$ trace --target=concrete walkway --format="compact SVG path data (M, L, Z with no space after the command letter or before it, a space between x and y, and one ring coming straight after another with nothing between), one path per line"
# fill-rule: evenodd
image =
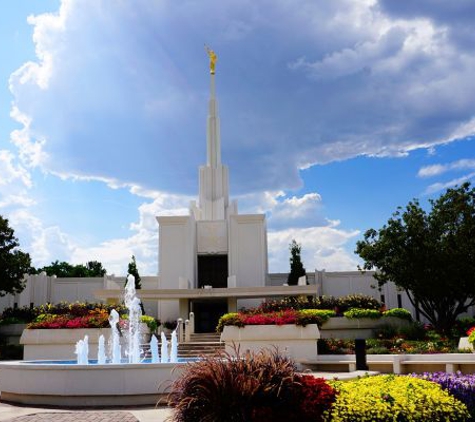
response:
M162 407L158 408L152 407L129 409L112 410L97 409L89 410L79 409L37 408L12 405L0 402L0 421L3 422L113 422L166 422L171 417L172 413L170 408ZM344 380L356 378L367 374L374 375L378 372L366 371L356 371L354 372L307 372L317 377Z
M142 408L138 409L114 410L89 410L59 409L24 407L11 405L4 403L0 403L0 421L5 422L105 422L165 422L171 415L171 410L168 408Z

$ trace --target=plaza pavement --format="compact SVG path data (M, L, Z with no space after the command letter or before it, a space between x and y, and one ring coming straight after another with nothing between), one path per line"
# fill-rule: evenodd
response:
M86 410L60 409L24 407L11 405L4 403L0 403L0 421L5 422L153 422L165 422L171 414L170 408L144 408L117 410L118 409L110 410L101 409L93 410Z

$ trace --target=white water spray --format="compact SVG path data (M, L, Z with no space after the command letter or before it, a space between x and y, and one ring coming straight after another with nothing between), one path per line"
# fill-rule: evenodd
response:
M89 350L88 343L88 336L86 335L83 340L79 340L76 344L75 353L77 356L77 364L82 365L88 365L88 354Z
M168 342L165 335L163 331L161 333L161 358L160 362L163 363L168 363L169 359L168 350Z
M111 328L112 358L111 360L113 364L121 364L121 352L120 337L120 333L117 324L119 323L120 317L117 311L115 309L111 311L109 318L109 323Z
M178 345L177 336L176 330L174 330L171 335L171 344L170 361L171 363L175 363L178 361L177 352Z
M140 303L140 299L136 296L135 281L135 277L129 274L127 278L127 282L125 288L124 302L129 312L128 329L128 342L126 354L129 363L140 363L141 358L140 341L140 321L142 313Z
M151 358L151 362L154 363L160 363L159 356L158 341L156 336L154 335L153 334L150 342Z
M98 364L105 364L106 362L105 344L105 340L103 335L100 335L98 342L98 356L97 361L98 359Z

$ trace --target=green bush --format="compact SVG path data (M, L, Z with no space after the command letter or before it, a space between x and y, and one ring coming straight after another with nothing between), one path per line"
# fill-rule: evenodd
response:
M351 308L343 314L345 318L352 319L367 318L374 319L378 319L381 317L381 313L379 310L371 309L363 309Z
M409 321L412 321L412 316L410 312L406 309L402 308L392 308L394 309L390 309L383 312L383 316L389 317L393 317L398 318Z
M398 334L408 340L422 340L426 339L427 331L424 326L424 324L420 322L415 321L405 326L401 326L399 329Z
M146 324L148 327L151 333L154 333L161 324L160 320L147 315L142 315L141 318L141 322Z
M381 339L389 339L393 338L397 336L399 332L399 328L396 326L392 324L384 324L379 327L375 331L376 338Z
M317 324L320 328L323 323L329 320L330 317L334 317L336 315L335 311L331 310L317 309L305 309L297 312L297 325L305 326L309 324Z
M240 327L244 326L239 315L239 313L228 313L220 317L216 330L219 333L223 332L224 326L236 326Z
M338 391L337 398L332 410L332 414L327 416L327 422L338 422L369 421L380 422L409 421L413 422L444 421L460 422L467 421L470 417L466 406L441 388L440 385L427 381L406 376L384 375L363 378L344 382L338 381L330 382Z
M33 309L29 307L26 306L18 308L11 307L5 308L0 316L0 325L4 325L20 323L28 323L34 320L39 313L39 309L34 307Z
M307 297L297 296L299 297L289 297L279 300L275 300L263 302L257 309L244 311L247 312L263 312L265 313L283 311L289 309L299 310L308 309L316 309L337 310L340 314L352 308L367 309L373 309L378 310L382 308L382 303L373 297L359 294L353 294L338 298L331 296Z
M382 307L382 303L372 296L359 294L350 294L350 295L339 297L337 304L341 314L353 308L360 309L365 309L380 310Z
M161 324L160 320L147 315L142 315L140 321L141 323L145 323L149 329L151 333L154 333ZM121 315L121 319L124 320L128 320L128 316L126 313L125 315Z

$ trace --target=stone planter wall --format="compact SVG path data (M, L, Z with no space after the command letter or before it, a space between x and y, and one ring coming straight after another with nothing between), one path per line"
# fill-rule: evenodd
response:
M354 319L350 319L343 317L333 317L323 324L320 330L321 338L350 339L361 338L365 339L374 337L377 330L381 326L390 324L391 325L400 326L408 324L408 322L399 318L389 317L382 317L378 319L362 318Z
M317 324L310 324L304 327L293 325L260 325L241 327L225 326L221 336L221 341L225 342L226 351L234 354L234 347L238 347L242 356L249 350L255 352L266 348L272 350L276 347L283 354L288 356L296 361L310 359L315 359L317 355L317 339L321 337Z
M0 326L0 336L7 344L16 345L20 344L20 338L24 329L26 328L26 324L9 324Z
M84 338L88 334L89 354L89 359L97 359L98 345L98 341L101 334L105 336L106 346L111 334L111 328L85 328L83 329L25 329L20 340L20 344L24 345L24 360L48 360L55 359L76 360L75 349L76 343ZM142 340L142 343L147 342L150 337L148 328L145 324L141 324L144 332Z

